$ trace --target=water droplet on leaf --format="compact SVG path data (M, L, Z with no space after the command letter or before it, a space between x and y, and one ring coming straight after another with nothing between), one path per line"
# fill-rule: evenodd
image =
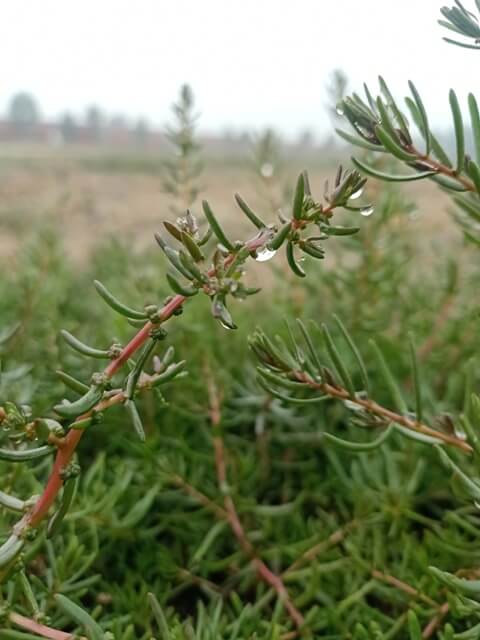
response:
M257 251L255 255L255 260L259 262L264 262L269 260L275 256L276 252L277 251L269 249L266 247Z
M351 194L350 199L355 200L353 199L358 199L363 194L364 188L363 186L356 191Z
M363 411L363 407L353 401L349 400L343 400L343 403L346 408L352 411Z
M374 212L374 207L371 205L367 206L360 209L360 214L365 217L367 217L373 214Z
M461 426L457 425L455 425L454 431L455 437L463 441L467 441L467 435L466 433Z
M341 105L337 105L336 109L336 113L340 116L343 116L344 114L344 110L342 106Z
M219 321L222 327L227 330L233 330L234 327L230 325L225 322L220 318L219 317Z

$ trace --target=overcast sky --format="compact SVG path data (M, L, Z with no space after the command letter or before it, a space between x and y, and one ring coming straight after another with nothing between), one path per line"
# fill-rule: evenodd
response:
M325 85L333 68L340 67L350 76L352 87L359 88L364 80L374 83L378 72L385 76L396 96L405 94L407 79L412 78L423 95L433 121L441 125L448 116L448 87L456 88L462 101L478 81L480 53L450 46L441 40L442 30L436 23L443 0L222 0L1 0L0 25L0 108L4 110L12 93L25 89L36 95L44 115L51 118L68 109L81 114L87 104L98 103L110 114L122 112L132 117L145 116L158 125L168 118L169 106L181 83L190 82L196 94L204 130L259 128L271 124L290 136L308 128L323 135L330 127L325 112Z

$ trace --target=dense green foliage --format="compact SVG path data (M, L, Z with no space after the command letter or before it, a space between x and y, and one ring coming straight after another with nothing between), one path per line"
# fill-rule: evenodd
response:
M10 446L32 415L53 418L54 406L71 434L80 413L58 400L66 394L56 370L69 372L86 385L97 367L70 348L60 334L63 329L103 352L125 344L136 331L97 296L91 281L97 280L131 306L128 316L154 319L159 310L148 308L171 295L171 287L197 294L179 318L169 318L166 336L157 332L147 362L132 361L122 384L122 404L136 403L130 411L115 405L88 429L62 479L65 487L47 526L27 528L23 554L1 559L0 638L70 637L181 640L309 638L362 639L478 638L480 633L479 524L480 402L477 395L480 375L476 358L480 348L478 293L479 265L472 218L479 202L474 161L465 162L455 97L451 99L459 150L456 167L435 148L436 163L412 157L402 115L383 82L383 100L345 98L340 106L369 152L384 152L379 167L369 154L356 159L357 166L377 177L394 176L390 155L439 182L448 193L461 180L476 187L453 198L469 216L462 236L454 231L440 246L403 192L403 185L367 183L361 205L351 206L364 181L357 173L340 170L321 204L312 198L305 173L299 175L289 219L285 212L278 228L264 226L275 200L266 184L265 210L254 212L238 197L239 207L267 239L270 250L286 246L286 260L256 265L271 274L262 293L254 297L242 280L247 257L224 232L207 203L202 206L216 240L206 238L189 216L166 227L182 249L176 253L159 238L160 247L140 254L113 238L98 248L80 275L64 254L55 228L34 229L0 283L2 377L0 390L3 413L0 452L23 452L41 444ZM51 457L20 463L0 461L0 537L5 542L18 519L15 508L28 512L32 505L14 502L42 493L51 470ZM151 382L141 371L160 377L172 362L174 346L176 360L187 361L188 375L136 396L136 390ZM260 140L252 157L263 178L276 150L270 133ZM414 86L412 103L428 146L433 139ZM215 275L196 274L206 247L213 247ZM194 200L196 193L174 188L175 201ZM222 271L233 253L238 259L233 270ZM52 431L45 441L54 448L59 433ZM318 226L317 236L305 238L304 229ZM184 108L191 109L191 95L183 89ZM95 380L89 391L109 392ZM439 160L452 174L439 177ZM179 185L174 166L169 164L169 176Z

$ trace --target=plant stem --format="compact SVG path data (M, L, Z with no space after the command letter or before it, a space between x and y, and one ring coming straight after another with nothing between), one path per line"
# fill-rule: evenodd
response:
M16 625L28 630L29 631L45 638L52 640L73 640L74 635L53 628L39 623L31 619L16 613L11 612L9 616L9 620ZM88 640L83 636L74 636L80 640Z
M461 183L467 191L477 193L477 189L472 181L459 174L456 170L433 159L431 156L423 154L412 145L407 145L405 150L417 156L418 160L429 165L435 171Z
M285 570L282 575L285 576L301 567L304 563L312 560L329 548L343 541L346 536L349 532L360 524L358 520L353 520L343 527L336 530L325 540L321 541L306 551Z
M441 605L436 602L425 594L419 591L407 583L393 576L374 569L371 574L371 576L383 582L392 586L416 599L421 600L430 606L440 609Z
M204 494L191 485L183 478L177 474L171 477L172 482L181 489L189 496L195 499L200 504L213 511L218 518L223 519L227 519L227 512Z
M63 481L61 475L64 468L71 460L85 430L71 429L63 440L62 447L58 448L56 458L50 476L43 492L30 512L26 514L15 526L16 533L20 534L30 527L37 527L49 511L63 485ZM108 378L112 378L115 374L128 360L132 355L140 349L149 338L151 330L155 325L148 320L124 348L118 357L110 362L103 372ZM169 319L180 306L188 299L181 295L175 295L159 312L160 322L162 323ZM80 416L75 420L81 420L90 415L93 411L98 412L124 400L123 392L116 396L102 401L86 414ZM260 233L244 244L250 251L254 251L264 245L270 239L270 233ZM232 253L226 257L224 266L228 267L235 258L236 254ZM216 275L213 267L208 273L210 277Z
M47 513L63 485L63 481L61 476L62 470L71 460L78 444L85 430L72 428L63 440L62 445L57 451L55 462L48 481L43 492L30 512L25 515L23 519L25 526L36 527ZM89 412L76 419L81 420L90 416L94 410L99 412L124 401L125 397L123 392L119 392L110 398L103 400L93 409Z
M290 617L299 629L304 625L304 618L300 611L296 608L291 599L281 577L271 571L267 565L260 559L245 532L237 512L232 498L227 492L226 456L223 438L220 433L221 413L219 396L214 380L210 376L208 381L210 404L210 417L215 434L213 440L218 485L224 496L224 505L228 522L243 551L252 561L261 579L273 588L284 605Z
M423 630L422 634L422 638L426 639L431 638L441 623L444 618L449 612L450 606L448 602L446 602L440 607L439 611L431 620Z
M384 407L373 400L360 398L352 395L344 388L330 384L316 381L303 371L294 370L290 372L297 380L306 384L311 388L319 390L330 396L351 402L361 407L370 413L385 419L389 422L393 422L413 431L435 438L453 446L467 453L472 453L473 449L468 443L455 436L438 431L422 423L418 422Z

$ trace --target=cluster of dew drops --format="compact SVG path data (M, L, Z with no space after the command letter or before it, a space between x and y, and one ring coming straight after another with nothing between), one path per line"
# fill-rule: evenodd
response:
M372 205L366 205L368 206L361 207L359 211L359 212L362 216L367 217L371 216L374 212L374 206ZM364 187L362 187L356 191L351 195L349 199L351 200L355 200L359 198L363 195L364 189Z
M276 251L265 247L258 250L255 255L255 260L259 262L264 262L268 261L276 255ZM371 216L374 212L374 205L368 205L362 208L358 211L362 216L367 217ZM364 188L362 187L359 189L350 196L350 200L355 200L359 198L363 195Z

